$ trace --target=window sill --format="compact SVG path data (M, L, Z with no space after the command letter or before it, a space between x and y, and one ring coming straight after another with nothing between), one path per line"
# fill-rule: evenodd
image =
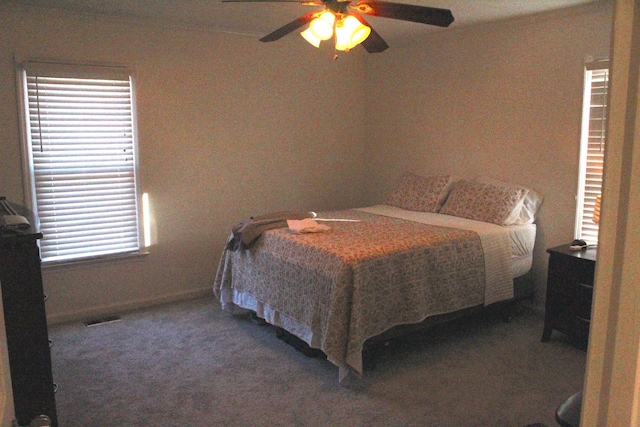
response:
M61 267L71 267L89 265L94 265L109 262L119 262L140 261L151 253L146 249L140 250L142 251L120 254L116 254L91 257L75 260L67 260L42 262L42 269L53 269Z

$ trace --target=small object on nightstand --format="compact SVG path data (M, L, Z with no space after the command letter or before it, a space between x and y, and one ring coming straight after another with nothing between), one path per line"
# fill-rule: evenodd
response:
M587 243L583 240L581 240L577 239L573 241L569 247L570 250L582 250L587 248Z
M578 251L571 250L572 244L566 244L546 250L549 254L549 260L544 327L541 342L548 342L553 330L560 331L585 347L589 336L592 299L597 250L590 248Z

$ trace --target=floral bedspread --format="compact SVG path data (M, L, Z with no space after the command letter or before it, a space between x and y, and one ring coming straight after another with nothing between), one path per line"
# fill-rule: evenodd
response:
M362 350L365 341L396 325L419 322L427 317L482 304L484 300L485 276L484 256L479 236L475 232L432 225L354 210L319 213L319 218L349 219L354 221L325 222L332 230L323 233L295 234L287 229L268 230L250 249L242 251L227 251L223 253L214 285L214 291L219 298L225 291L248 295L312 331L316 339L313 345L322 349L330 361L341 368L362 373Z

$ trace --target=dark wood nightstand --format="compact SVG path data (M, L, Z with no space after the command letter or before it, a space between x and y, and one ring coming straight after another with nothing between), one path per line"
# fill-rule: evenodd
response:
M549 340L554 329L567 335L582 346L586 346L589 334L592 300L595 268L597 252L596 248L577 251L569 250L570 245L566 244L546 250L550 254L549 259L544 328L541 341L545 342Z

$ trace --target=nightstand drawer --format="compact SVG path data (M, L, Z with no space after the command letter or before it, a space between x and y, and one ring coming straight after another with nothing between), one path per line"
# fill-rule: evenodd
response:
M563 294L557 294L550 299L547 303L545 314L545 327L550 327L549 332L549 336L551 330L556 330L568 335L577 340L582 342L587 340L589 334L590 322L590 308L584 308L577 306L571 298ZM542 340L547 342L548 338Z
M570 319L568 324L571 329L565 333L572 336L578 340L584 342L588 340L590 327L590 320L586 319L576 316Z
M591 319L591 313L593 290L593 285L589 285L582 283L569 285L571 292L574 298L573 305L573 311L575 315L584 319Z
M552 281L560 287L571 284L580 284L593 286L594 278L595 263L589 262L584 262L584 260L573 259L564 257L557 257L551 256L549 262L549 269L548 273L549 277L549 281Z

